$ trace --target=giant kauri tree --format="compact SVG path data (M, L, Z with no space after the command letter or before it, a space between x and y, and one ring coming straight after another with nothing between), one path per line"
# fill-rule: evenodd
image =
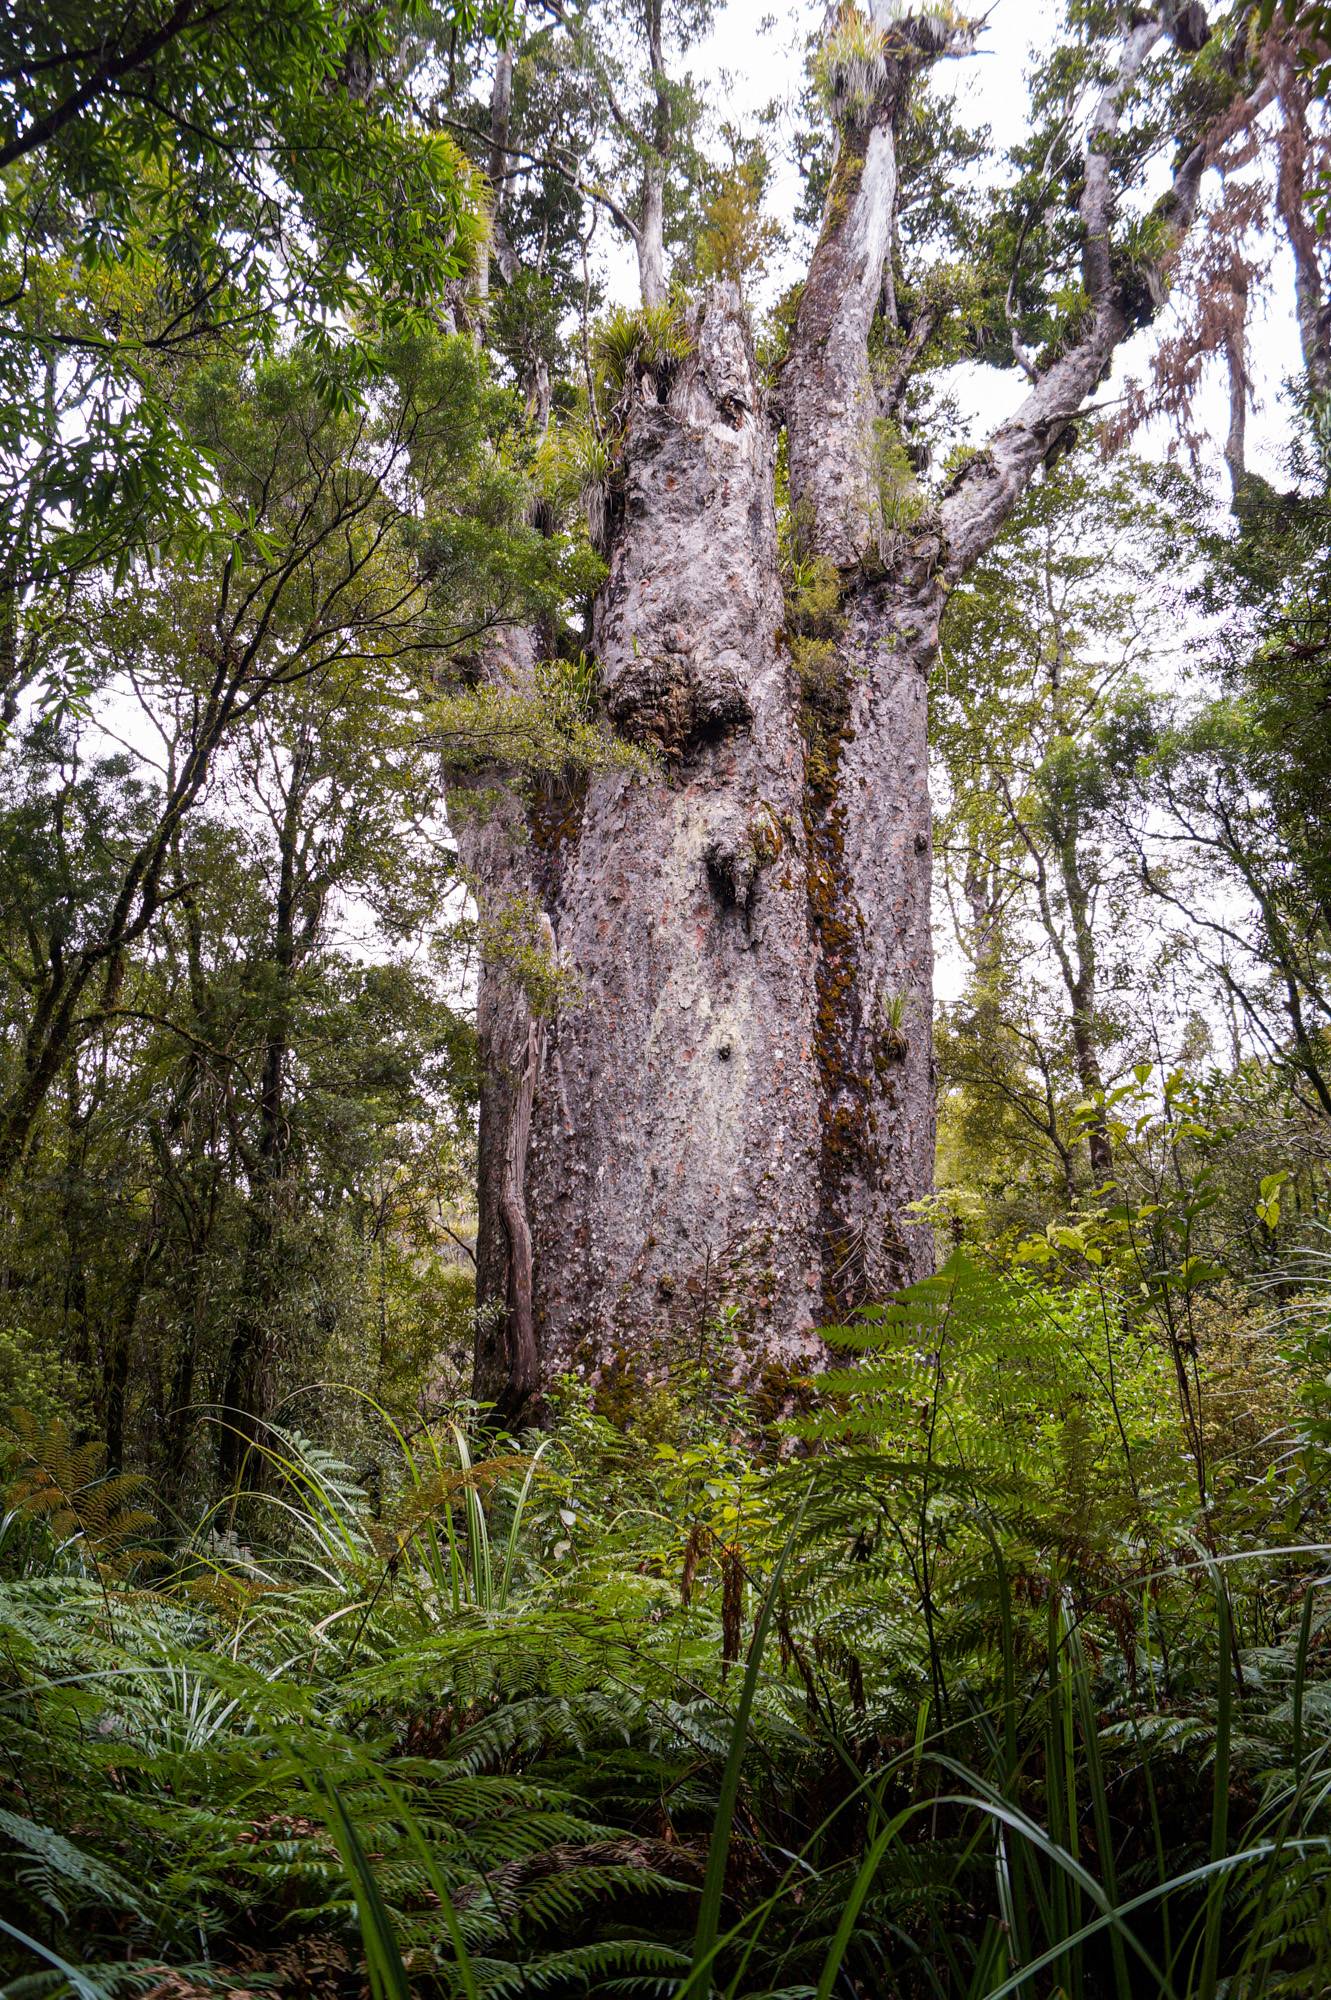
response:
M630 231L651 285L622 365L601 496L607 571L591 620L597 695L604 717L653 761L596 772L572 791L520 791L491 770L486 812L461 799L460 841L485 913L519 909L556 973L537 1000L500 954L483 972L479 1388L509 1414L525 1412L563 1370L633 1381L727 1330L735 1365L781 1400L817 1345L818 1326L922 1274L931 1242L911 1207L930 1187L934 1132L926 686L949 593L991 546L1031 481L1064 448L1127 338L1156 315L1218 150L1266 92L1257 35L1196 5L1073 5L1067 34L1033 76L1030 136L1007 183L977 209L949 192L945 150L957 128L928 95L929 72L974 48L977 30L952 9L878 3L870 17L846 7L830 22L816 66L834 134L816 243L774 366L761 366L738 288L718 282L661 306L660 265L662 134L646 122L641 181L607 192L568 165L566 177ZM917 478L926 380L941 363L969 357L1025 375L1013 412L928 484ZM519 630L481 663L492 684L530 690L543 635ZM500 230L520 162L507 97L492 161ZM671 101L649 18L650 70L661 105ZM950 213L951 255L941 254L929 206ZM580 32L553 6L554 31Z

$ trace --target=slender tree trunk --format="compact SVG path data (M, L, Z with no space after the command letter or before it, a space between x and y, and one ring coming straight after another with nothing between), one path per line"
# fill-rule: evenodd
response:
M131 1356L141 1299L160 1247L159 1222L154 1208L143 1228L128 1271L118 1311L112 1317L103 1353L102 1405L107 1469L115 1472L124 1466Z
M643 306L650 308L663 304L667 296L665 244L665 198L668 163L672 145L672 114L670 86L665 67L662 0L646 0L645 21L653 83L653 97L648 148L645 158L635 241Z
M450 794L462 864L483 913L482 958L478 983L477 1032L481 1074L479 1119L476 1374L479 1393L494 1399L503 1418L520 1416L541 1385L534 1329L532 1237L526 1207L531 1107L544 1049L544 1027L520 978L500 954L489 950L483 924L497 917L522 922L540 909L536 878L542 856L522 802L498 770L479 773L468 788L455 787ZM531 692L534 649L530 633L516 632L487 656L487 674L496 684ZM553 935L546 917L535 924L539 942L553 954Z
M668 292L664 242L664 169L652 163L644 174L634 245L637 257L641 299L645 307L658 307L665 302Z
M1274 41L1269 55L1282 118L1277 140L1276 206L1294 261L1296 315L1308 389L1323 396L1331 385L1331 306L1324 277L1324 244L1316 213L1320 196L1317 169L1310 166L1308 114L1312 97L1311 87L1291 52Z
M259 1092L257 1145L250 1171L247 1233L236 1319L226 1363L222 1390L223 1420L219 1433L219 1479L229 1485L241 1474L247 1447L257 1439L272 1399L273 1311L282 1281L274 1262L281 1236L283 1187L289 1163L291 1139L286 1097L287 1072L291 1056L291 1012L302 951L317 918L303 904L311 889L302 851L302 818L310 760L309 745L303 744L295 751L280 831L271 964L273 995L268 1019ZM258 1469L252 1461L245 1475L255 1481Z
M69 1062L66 1081L61 1213L65 1239L66 1264L62 1319L62 1341L77 1369L83 1374L91 1368L92 1352L88 1314L87 1274L83 1251L88 1116L82 1105L77 1060Z
M192 1442L196 1431L193 1404L200 1341L207 1301L203 1272L207 1226L191 1241L188 1268L189 1307L182 1315L179 1341L163 1414L162 1489L170 1504L178 1508L184 1497Z
M1104 1080L1097 1041L1098 1022L1097 953L1091 914L1091 894L1083 875L1074 834L1068 834L1059 847L1059 863L1072 926L1074 958L1058 951L1069 997L1075 1059L1080 1087L1088 1100L1097 1101L1104 1096ZM1114 1173L1113 1147L1102 1111L1097 1113L1087 1128L1087 1144L1093 1179L1098 1188L1112 1181Z

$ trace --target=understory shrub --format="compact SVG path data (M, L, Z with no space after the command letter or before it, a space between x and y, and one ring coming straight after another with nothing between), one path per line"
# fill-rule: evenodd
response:
M366 1491L349 1465L292 1430L267 1429L238 1489L172 1542L133 1481L113 1479L57 1419L14 1420L0 1542L0 1929L7 1995L361 1994L985 1995L1317 1995L1331 1975L1331 1661L1325 1569L1325 1425L1309 1382L1322 1356L1318 1296L1286 1307L1273 1339L1288 1387L1278 1436L1244 1420L1230 1347L1219 1343L1210 1431L1216 1487L1199 1501L1171 1357L1092 1269L1061 1281L954 1260L940 1276L827 1336L835 1357L799 1418L762 1433L742 1393L705 1362L680 1375L625 1428L572 1384L546 1437L497 1438L474 1409L410 1441L386 1422L393 1471Z

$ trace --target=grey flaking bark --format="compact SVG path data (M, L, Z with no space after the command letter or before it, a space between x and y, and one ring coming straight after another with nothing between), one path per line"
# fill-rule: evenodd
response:
M791 484L797 531L806 545L846 569L877 548L882 521L873 463L877 406L868 353L869 334L880 294L896 190L895 137L889 117L865 127L855 126L841 136L823 223L800 301L797 333L782 377Z
M593 779L551 911L559 959L578 989L551 1024L533 1119L528 1201L537 1253L536 1300L543 1373L662 1366L682 1341L697 1343L726 1302L739 1307L738 1336L755 1364L806 1357L818 1308L818 1222L807 1195L818 1175L818 1089L813 1057L814 998L802 826L803 760L790 667L781 650L771 436L744 317L735 293L723 289L690 322L691 353L666 376L644 375L629 388L615 539L594 638L606 704L619 729L658 755L660 776L604 775Z
M605 707L621 731L654 751L660 775L605 774L592 779L578 814L552 836L539 819L489 828L491 879L540 884L568 994L541 1035L500 969L486 974L480 1014L488 1064L486 1128L524 1116L523 1085L536 1069L521 1216L503 1176L514 1148L483 1132L482 1175L496 1177L481 1263L503 1262L508 1334L488 1330L479 1348L478 1387L516 1405L524 1346L520 1305L527 1241L531 1245L533 1318L542 1384L571 1368L597 1379L650 1372L712 1341L718 1316L729 1307L740 1369L781 1385L819 1356L814 1329L835 1311L888 1291L924 1266L924 1233L902 1211L927 1184L932 1142L925 707L918 648L884 635L914 631L920 591L907 587L848 609L830 710L812 708L791 663L778 574L771 435L744 314L734 291L719 287L689 321L690 354L663 374L640 373L628 389L609 574L593 632Z
M885 513L874 476L876 425L896 410L931 323L896 329L898 369L875 380L867 346L891 241L896 179L893 125L912 69L965 40L932 16L895 15L883 42L882 90L855 128L843 124L837 167L780 387L796 534L837 580L838 607L812 651L783 626L774 505L773 436L738 295L721 286L688 315L689 353L656 374L639 365L626 387L609 515L609 567L592 634L606 710L619 730L655 753L658 775L608 772L550 811L507 793L490 824L466 836L481 896L539 895L564 983L554 1014L538 1024L524 995L497 966L483 973L479 1009L482 1054L479 1392L519 1415L565 1370L629 1384L714 1345L722 1311L733 1321L735 1366L784 1400L820 1350L816 1327L928 1269L929 1233L910 1213L930 1184L934 1135L926 691L947 592L994 540L1026 486L1094 391L1133 320L1111 249L1111 144L1139 73L1175 19L1169 7L1125 27L1117 65L1087 123L1080 205L1088 315L1083 335L1032 376L1028 396L930 505L919 495ZM1154 286L1192 216L1209 153L1205 133L1181 148L1172 187L1157 211L1169 226Z
M860 584L849 593L837 661L847 689L846 726L823 798L816 783L809 786L812 817L823 831L814 846L824 856L824 880L848 933L820 939L820 1078L823 1095L824 1304L829 1316L887 1296L931 1267L931 1231L910 1217L910 1206L931 1188L935 1140L932 1041L931 820L928 784L927 673L936 646L941 594L929 578L915 591L898 578Z

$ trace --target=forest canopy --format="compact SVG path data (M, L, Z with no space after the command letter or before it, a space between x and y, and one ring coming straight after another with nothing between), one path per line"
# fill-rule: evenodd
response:
M663 1995L679 2000L1322 1995L1331 1979L1331 832L1331 11L1318 0L1000 0L995 8L873 0L762 18L749 0L12 0L0 41L0 1997Z

